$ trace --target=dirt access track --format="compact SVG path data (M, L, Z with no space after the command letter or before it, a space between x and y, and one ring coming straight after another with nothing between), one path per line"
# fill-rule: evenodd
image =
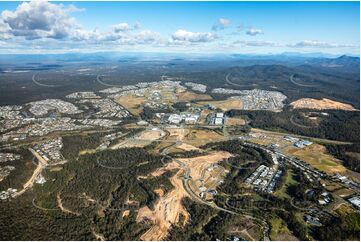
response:
M189 219L189 215L182 204L182 199L186 197L191 197L183 185L183 177L186 168L182 166L174 160L163 167L150 174L154 176L163 174L166 169L179 169L177 173L169 179L174 187L171 191L164 195L159 192L160 198L156 203L153 211L146 206L139 209L136 222L149 221L153 222L153 226L140 237L141 240L157 240L157 241L165 239L172 225L176 224L179 222L181 214L184 218L184 225ZM211 164L217 163L222 160L233 155L229 153L221 151L216 152L213 152L207 155L185 159L177 159L180 161L184 162L189 169L192 177L195 176L195 179L199 178L202 170L207 168Z
M356 110L352 105L339 102L324 98L320 100L316 99L308 98L303 98L298 100L291 103L291 106L295 109L304 109L302 108L309 109L321 110L330 109L336 109L350 111L356 111Z
M21 195L33 186L36 179L43 170L47 165L48 163L34 150L30 148L29 147L29 151L38 159L38 165L34 171L32 176L31 177L24 185L22 190L16 193L15 196L16 197Z
M167 235L170 228L172 224L177 224L179 221L180 215L183 215L185 219L184 221L188 221L189 216L187 212L182 205L181 201L183 198L188 196L187 193L183 187L182 181L180 177L184 171L180 170L172 177L169 179L174 187L175 188L164 196L161 196L158 201L155 205L155 209L152 211L146 206L139 209L137 217L137 222L149 220L153 223L152 227L139 238L145 241L154 240L158 241L164 239Z

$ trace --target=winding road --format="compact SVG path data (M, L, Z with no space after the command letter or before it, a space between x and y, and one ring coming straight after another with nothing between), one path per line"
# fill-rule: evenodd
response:
M305 87L316 87L319 85L315 85L303 84L297 83L294 79L294 74L290 76L289 80L294 84L298 86Z
M294 115L292 115L290 119L290 122L295 125L302 128L308 128L306 129L313 128L315 127L312 126L308 126L300 124L298 124L298 123L294 121Z
M102 81L101 79L101 75L97 75L96 79L98 83L99 83L105 86L112 87L122 87L122 85L118 85L108 84Z
M36 85L46 87L59 87L59 85L55 85L43 84L37 81L36 78L36 74L33 74L32 79L32 80Z

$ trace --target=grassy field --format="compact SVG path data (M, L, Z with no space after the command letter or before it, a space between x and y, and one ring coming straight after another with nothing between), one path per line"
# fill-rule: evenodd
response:
M214 131L210 130L193 129L190 133L185 136L185 140L187 143L192 145L198 147L210 142L216 142L222 140L223 140L224 137L218 133Z
M222 111L227 111L233 109L242 109L243 105L242 101L240 100L232 100L226 99L228 100L214 101L207 101L197 102L197 104L206 105L206 104L210 104L216 107L217 108L224 110Z
M123 106L124 107L128 110L134 115L139 115L143 109L139 106L142 105L146 102L146 98L144 97L139 97L132 95L128 95L126 96L122 96L116 99L116 102Z
M352 195L355 193L350 189L346 188L342 188L342 189L337 190L333 192L333 194L341 197L347 197Z
M341 163L341 161L328 154L327 154L322 150L318 149L314 149L311 147L307 147L303 149L293 148L295 147L291 147L286 149L285 148L285 153L289 155L292 155L308 163L314 167L320 170L330 174L337 173L343 173L347 171L347 170Z
M197 94L193 92L189 91L183 91L185 92L180 92L176 93L177 101L180 102L190 102L196 100L211 100L212 98L212 97L206 94Z
M315 143L324 144L353 144L349 142L348 142L332 140L326 139L309 137L300 135L292 134L279 130L275 131L271 131L257 128L252 128L251 130L252 132L270 136L270 135L277 136L280 138L284 137L286 135L290 135L294 137L303 139L307 139Z
M293 179L294 174L292 170L288 169L287 171L286 169L286 178L284 183L281 187L281 188L277 190L274 194L275 195L280 198L288 198L290 199L289 195L286 193L288 186L292 185L297 183L297 181Z
M271 225L270 238L272 241L275 240L288 240L293 241L291 240L296 240L298 239L294 237L287 227L286 223L281 219L278 217L272 217L270 220Z
M236 118L227 118L226 120L226 124L231 126L235 125L236 126L240 125L244 125L246 124L246 120L243 119L239 117L234 117Z

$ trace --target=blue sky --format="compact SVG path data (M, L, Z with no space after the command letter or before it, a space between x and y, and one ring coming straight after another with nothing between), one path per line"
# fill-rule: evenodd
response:
M52 53L75 52L112 51L135 51L213 53L250 53L263 54L289 52L321 52L333 54L348 54L359 55L360 29L359 2L75 2L48 2L44 0L37 0L29 3L15 2L0 2L0 53Z

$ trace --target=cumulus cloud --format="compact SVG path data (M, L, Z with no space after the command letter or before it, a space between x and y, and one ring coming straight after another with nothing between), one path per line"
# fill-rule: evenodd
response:
M133 26L134 29L138 29L142 28L142 27L141 23L137 21L136 23L135 21L135 24Z
M0 40L6 40L11 38L13 36L10 33L10 27L0 19Z
M2 21L9 26L9 34L16 36L22 36L28 39L50 38L59 39L63 39L70 35L73 30L80 27L74 18L68 13L79 10L72 5L68 9L61 4L54 4L50 3L45 0L35 0L37 1L25 2L20 4L14 12L6 10L2 12L1 17Z
M99 41L105 42L109 42L109 44L119 44L126 45L147 44L151 44L161 42L161 37L159 33L154 31L148 30L140 30L142 31L130 32L115 32L103 33L96 39Z
M153 43L159 41L161 38L160 34L157 32L156 32L149 30L144 30L135 34L135 40L139 43L145 44L146 43Z
M356 47L356 46L348 44L326 43L328 42L319 41L315 40L303 40L305 41L297 42L299 43L289 45L289 47L307 47L324 48L334 48L351 47Z
M61 4L54 4L44 0L33 0L35 1L21 3L14 11L5 10L1 13L0 24L0 39L5 40L14 37L22 37L27 40L48 39L73 41L77 42L82 41L87 44L100 42L101 41L122 43L131 45L137 43L150 43L155 41L159 38L159 34L150 30L136 31L141 29L141 25L138 21L132 25L128 23L119 23L112 26L109 32L100 32L96 29L92 30L85 29L69 14L75 11L84 11L84 9L80 9L73 5L65 6Z
M135 30L140 29L142 28L140 23L138 22L136 22L132 25L128 23L125 22L123 23L116 24L112 26L113 31L117 33L122 32L131 31Z
M216 39L216 35L213 34L208 32L193 32L181 29L178 30L172 34L171 39L173 43L193 43L210 42L215 40Z
M265 33L262 31L264 30L253 28L249 28L246 32L247 35L255 36L261 34Z
M130 24L126 23L120 23L112 26L115 33L116 31L116 33L121 32L128 31L132 29L132 26Z
M212 26L212 30L216 31L225 29L226 28L230 26L231 22L229 19L221 18L219 18L216 23Z

